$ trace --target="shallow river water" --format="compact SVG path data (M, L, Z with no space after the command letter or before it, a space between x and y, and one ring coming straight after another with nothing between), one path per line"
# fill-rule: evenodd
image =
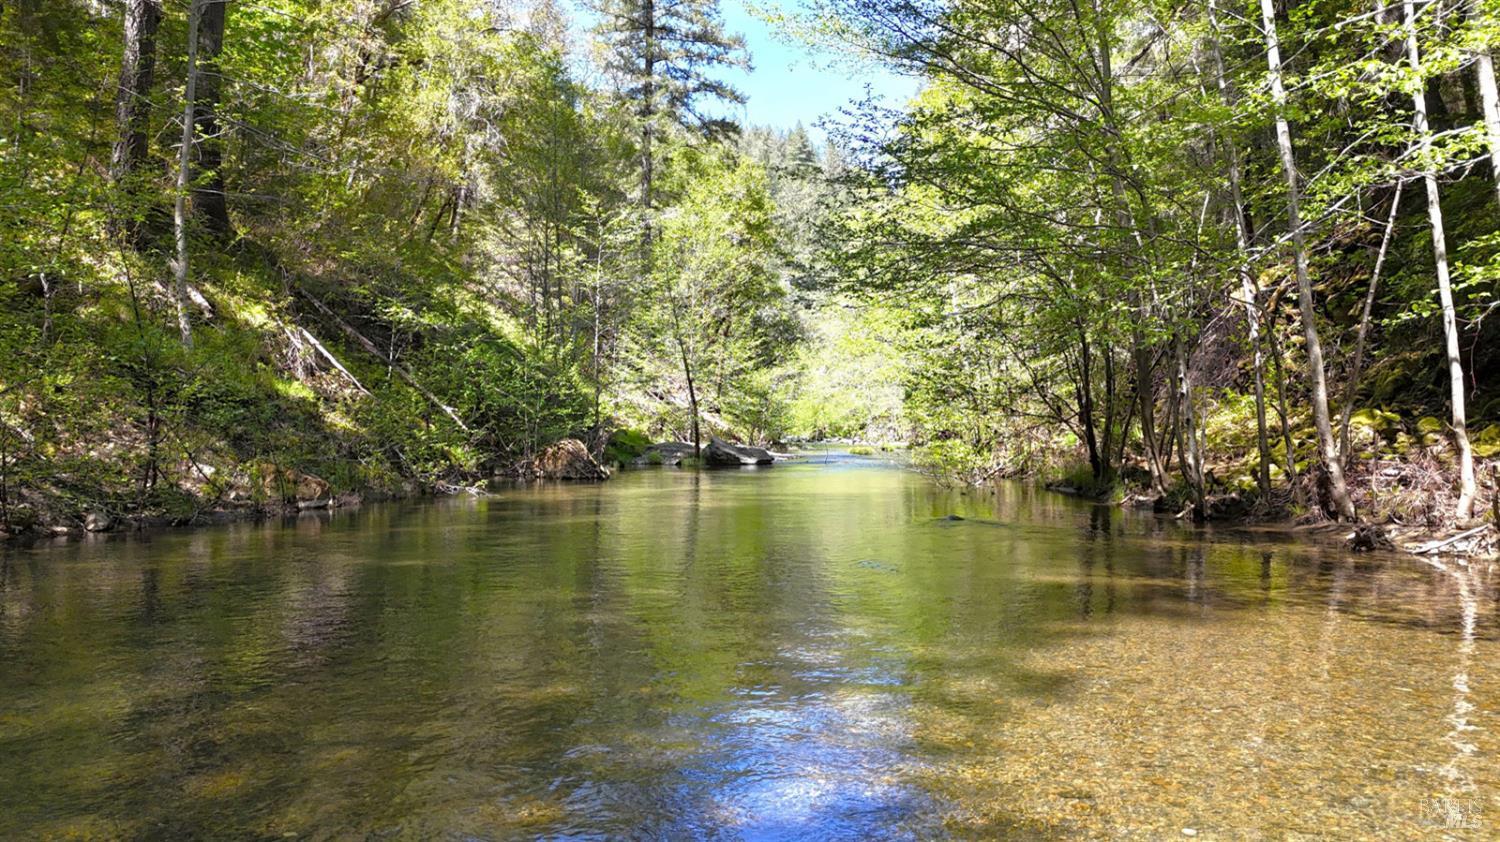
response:
M1439 569L1397 556L1355 556L1282 537L1189 528L1016 485L966 495L871 459L836 458L734 472L637 471L596 486L549 486L431 504L371 506L330 516L0 551L0 838L629 839L1139 838L1144 839L1500 839L1500 628L1494 567Z

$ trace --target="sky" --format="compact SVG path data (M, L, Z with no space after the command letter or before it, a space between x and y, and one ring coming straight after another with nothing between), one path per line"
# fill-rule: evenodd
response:
M825 134L815 127L822 117L838 114L840 107L865 97L867 89L892 107L900 106L917 92L917 80L897 75L872 64L856 68L846 61L835 63L832 56L780 35L751 13L744 0L720 0L726 30L744 35L754 68L748 73L733 71L722 76L748 96L749 100L739 117L743 124L789 129L800 122L819 140ZM785 7L796 9L797 0L786 0Z
M919 85L915 79L899 76L869 62L858 64L821 49L813 48L778 33L751 12L751 0L719 0L726 31L743 35L752 60L752 71L728 70L717 75L749 97L746 105L729 113L743 125L766 126L787 130L801 123L818 143L827 135L817 124L825 117L837 118L840 108L865 98L868 91L889 107L900 107L917 92ZM584 38L593 21L586 0L562 0L573 13L576 37ZM762 5L779 6L792 13L801 9L803 0L760 0ZM722 115L726 113L709 105L705 110Z

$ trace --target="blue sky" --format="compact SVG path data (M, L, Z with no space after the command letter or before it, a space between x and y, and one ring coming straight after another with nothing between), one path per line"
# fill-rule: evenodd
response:
M732 115L743 124L789 129L801 122L818 141L826 135L816 125L824 116L837 116L840 108L866 97L867 88L887 106L897 108L917 92L917 80L896 75L870 62L858 63L808 46L776 32L750 11L752 0L719 0L726 30L743 35L752 58L753 71L727 71L720 76L749 97L747 105ZM593 21L586 0L562 0L574 15L574 36L582 41ZM803 0L760 0L762 6L778 7L790 13L802 9Z
M915 94L919 83L872 65L854 67L847 61L835 63L832 56L780 35L751 13L743 0L720 0L727 31L743 34L755 68L748 74L736 71L723 76L749 97L740 121L753 125L767 125L787 129L800 122L819 138L824 134L814 128L824 115L836 115L841 107L866 96L866 86L889 106L898 106ZM797 0L785 0L783 5L790 10L798 8Z

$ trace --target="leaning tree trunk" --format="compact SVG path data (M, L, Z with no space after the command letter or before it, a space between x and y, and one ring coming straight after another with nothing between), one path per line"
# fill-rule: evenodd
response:
M125 9L123 47L120 78L115 100L116 138L113 145L110 170L111 180L119 186L136 174L149 153L149 121L151 108L150 95L154 80L156 60L156 40L162 14L160 0L129 0Z
M218 113L221 98L222 76L219 61L224 46L227 0L206 0L202 5L197 37L199 68L194 110L198 139L195 145L195 167L192 209L194 213L216 237L225 238L233 234L227 208L227 198L222 168L221 124Z
M1442 309L1451 394L1452 425L1460 472L1460 494L1456 509L1456 517L1461 521L1471 518L1476 489L1473 456L1466 430L1465 389L1457 323L1452 291L1439 189L1435 171L1429 159L1432 143L1426 97L1421 87L1414 87L1413 94L1416 128L1425 184L1439 296ZM1420 80L1423 75L1413 0L1404 0L1407 57L1414 75Z
M190 191L190 168L195 136L194 116L198 81L198 31L206 0L192 0L188 15L187 65L182 122L181 146L179 151L174 210L174 233L176 256L173 265L175 303L182 343L191 349L193 342L192 327L188 309L188 286L190 270L190 253L188 233L188 199Z
M1336 514L1341 520L1356 520L1356 512L1349 494L1331 424L1327 393L1327 384L1320 338L1315 324L1315 306L1308 265L1307 245L1300 212L1301 188L1286 110L1287 97L1283 83L1279 42L1275 18L1274 0L1260 0L1272 95L1276 110L1276 131L1280 155L1288 187L1288 219L1293 243L1295 270L1308 359L1312 406L1320 449L1321 460L1328 476L1330 497Z

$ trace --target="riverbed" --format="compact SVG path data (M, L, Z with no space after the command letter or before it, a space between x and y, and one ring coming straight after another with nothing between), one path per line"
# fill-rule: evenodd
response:
M631 470L602 485L542 485L434 503L390 504L279 521L0 550L0 838L788 839L1071 838L1494 838L1500 834L1500 635L1495 567L1428 564L1395 554L1351 555L1335 548L1235 530L1206 530L1011 484L965 494L876 459L826 454L805 461L734 471Z

